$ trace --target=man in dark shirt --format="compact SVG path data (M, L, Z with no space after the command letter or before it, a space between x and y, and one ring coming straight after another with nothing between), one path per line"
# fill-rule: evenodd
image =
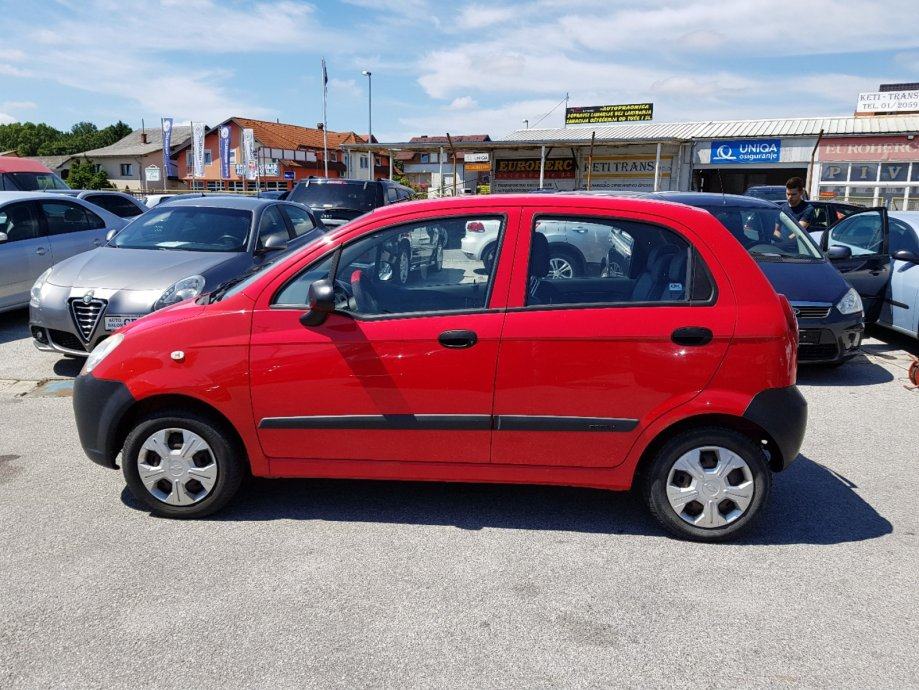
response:
M790 217L796 221L805 231L815 219L815 210L807 201L804 197L804 181L799 177L793 177L786 182L786 197L787 201L781 205L781 209Z

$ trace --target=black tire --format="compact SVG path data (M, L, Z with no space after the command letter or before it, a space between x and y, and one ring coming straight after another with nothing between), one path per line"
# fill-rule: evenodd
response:
M401 286L405 286L411 281L411 254L408 248L405 244L401 244L393 268L394 284ZM409 269L402 275L401 266L404 260Z
M236 494L246 474L244 452L232 438L225 426L210 419L181 409L170 409L153 413L139 422L127 436L122 453L122 470L129 489L134 497L150 509L156 515L173 518L199 518L213 513L224 507ZM202 437L208 444L217 467L217 479L209 494L198 502L183 506L175 506L158 499L143 485L138 469L138 462L142 445L156 431L171 428L188 430Z
M767 464L763 450L747 437L735 431L720 427L709 427L691 431L678 435L666 443L642 473L640 486L643 500L656 520L670 533L683 539L705 542L718 542L734 538L749 527L755 520L768 499L772 482L772 474ZM671 469L678 459L686 453L702 446L717 446L725 448L740 456L749 467L753 482L753 496L745 512L733 522L721 527L698 527L687 522L679 516L668 500L666 485Z
M552 266L553 260L566 262L570 268L571 276L559 276L560 279L569 278L574 278L583 275L583 270L582 263L579 257L572 252L568 250L550 246L549 255L549 261Z
M487 273L491 273L494 264L497 246L496 244L491 244L482 251L481 260Z
M443 268L443 255L445 242L439 242L435 248L429 268L429 272L435 273L440 272Z

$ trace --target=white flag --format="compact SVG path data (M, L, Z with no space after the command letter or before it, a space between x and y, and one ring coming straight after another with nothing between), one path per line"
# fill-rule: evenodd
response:
M205 164L204 157L204 137L205 123L192 123L192 127L193 143L192 147L193 157L193 174L195 178L202 178L205 174L204 168Z

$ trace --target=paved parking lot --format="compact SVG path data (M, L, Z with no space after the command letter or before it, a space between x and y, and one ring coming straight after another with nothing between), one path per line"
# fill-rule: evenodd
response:
M800 459L778 478L764 518L740 544L705 546L666 537L629 496L582 489L348 481L255 481L238 501L214 519L186 522L153 519L124 491L121 474L90 464L78 446L66 381L78 371L76 363L37 352L26 338L26 313L0 314L0 686L106 686L467 686L640 685L667 686L802 685L880 687L919 685L915 650L919 632L919 525L916 478L919 467L919 391L907 389L906 368L917 343L879 331L864 344L864 356L838 369L804 370L799 382L810 405L810 425Z

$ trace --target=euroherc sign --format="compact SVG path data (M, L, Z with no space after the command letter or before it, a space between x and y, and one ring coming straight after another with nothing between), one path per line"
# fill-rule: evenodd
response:
M710 145L710 164L717 164L779 163L781 153L781 139L761 139L759 140L720 140L712 141Z

